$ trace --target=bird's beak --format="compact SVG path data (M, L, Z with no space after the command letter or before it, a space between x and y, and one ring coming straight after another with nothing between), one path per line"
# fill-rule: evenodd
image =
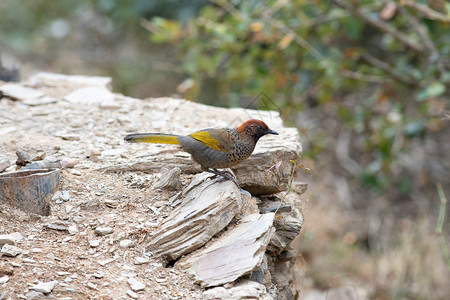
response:
M270 129L265 133L267 134L271 134L278 135L280 134L275 131Z

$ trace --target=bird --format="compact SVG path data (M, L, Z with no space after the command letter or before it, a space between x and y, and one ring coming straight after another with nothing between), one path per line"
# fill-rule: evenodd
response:
M200 165L202 170L208 172L215 174L232 181L240 188L238 182L227 172L217 170L220 169L229 168L238 164L248 158L252 153L259 139L268 134L278 135L278 133L267 126L263 121L256 119L251 119L244 122L238 127L233 129L227 128L209 128L197 131L191 134L185 136L181 135L158 133L135 133L125 136L124 140L131 143L144 143L171 144L180 145L182 150L190 154L193 160Z

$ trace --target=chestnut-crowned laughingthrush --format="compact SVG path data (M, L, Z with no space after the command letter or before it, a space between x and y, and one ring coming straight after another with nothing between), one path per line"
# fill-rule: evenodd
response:
M276 131L270 129L262 120L252 119L246 121L235 129L230 129L222 128L220 129L210 128L198 131L186 136L157 133L139 133L127 135L124 139L129 142L168 144L178 144L186 152L191 154L193 160L200 164L202 170L210 172L221 176L234 182L239 186L235 179L230 176L226 173L218 171L217 169L228 168L238 164L247 158L251 155L259 138L267 134L272 134L279 135Z

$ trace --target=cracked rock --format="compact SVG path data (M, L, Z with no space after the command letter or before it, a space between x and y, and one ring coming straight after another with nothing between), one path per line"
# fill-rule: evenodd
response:
M58 281L54 280L55 281L45 282L41 282L33 286L29 287L29 289L34 291L36 292L40 292L46 294L50 293L58 284Z
M128 284L129 284L131 289L135 292L140 291L145 289L145 284L144 284L136 279L134 278L129 278L128 280Z
M18 247L8 244L4 244L1 250L1 252L3 255L4 256L14 257L22 253L22 249Z

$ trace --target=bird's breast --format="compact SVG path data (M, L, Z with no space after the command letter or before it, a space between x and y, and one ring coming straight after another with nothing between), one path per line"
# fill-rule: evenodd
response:
M236 142L232 150L227 153L228 160L231 165L234 165L239 163L247 158L251 155L253 151L255 146L254 143L247 143L243 142L237 141Z

